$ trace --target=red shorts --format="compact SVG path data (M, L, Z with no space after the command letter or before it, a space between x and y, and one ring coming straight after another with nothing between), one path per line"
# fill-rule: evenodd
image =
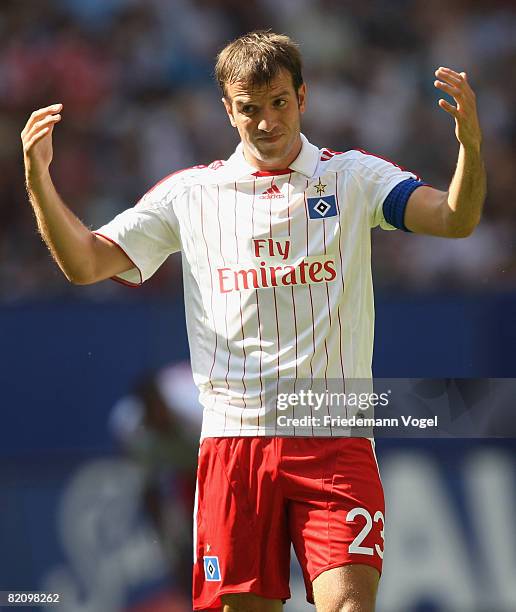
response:
M194 541L193 610L221 609L220 595L232 593L252 593L269 599L289 599L290 548L292 543L303 572L308 601L313 603L312 581L325 570L353 563L367 564L381 571L383 554L384 498L372 442L365 438L303 438L238 437L234 438L207 438L202 441L199 458Z

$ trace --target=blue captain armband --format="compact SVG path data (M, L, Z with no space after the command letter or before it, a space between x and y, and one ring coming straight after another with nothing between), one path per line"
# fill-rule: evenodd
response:
M383 214L386 221L391 225L406 232L411 232L405 225L404 220L405 210L410 196L414 190L421 186L427 185L424 182L411 178L399 182L390 192L385 199L383 205Z

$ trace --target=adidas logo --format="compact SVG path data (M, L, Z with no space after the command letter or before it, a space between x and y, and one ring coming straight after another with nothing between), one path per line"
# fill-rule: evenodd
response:
M277 199L286 197L281 193L281 192L279 188L275 185L272 185L269 189L265 190L259 197L261 198L259 199Z

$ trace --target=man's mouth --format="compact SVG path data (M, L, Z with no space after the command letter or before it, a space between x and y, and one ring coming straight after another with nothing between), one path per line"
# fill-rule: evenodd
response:
M260 141L269 143L273 143L280 139L282 136L281 132L279 134L264 136L259 136L257 139Z

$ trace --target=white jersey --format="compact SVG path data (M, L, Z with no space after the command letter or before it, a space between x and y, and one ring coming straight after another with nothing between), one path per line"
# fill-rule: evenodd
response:
M311 145L303 135L301 152L288 170L271 173L256 170L245 161L241 143L229 159L175 173L154 186L134 207L123 212L96 232L119 245L134 263L134 268L117 279L135 286L150 278L171 253L182 251L185 306L192 367L204 409L202 437L297 435L338 435L331 427L295 426L278 427L278 406L269 400L286 381L310 386L314 381L370 379L373 344L374 312L370 254L370 229L376 226L394 229L384 218L383 202L396 185L415 176L378 157L356 150L340 153Z

